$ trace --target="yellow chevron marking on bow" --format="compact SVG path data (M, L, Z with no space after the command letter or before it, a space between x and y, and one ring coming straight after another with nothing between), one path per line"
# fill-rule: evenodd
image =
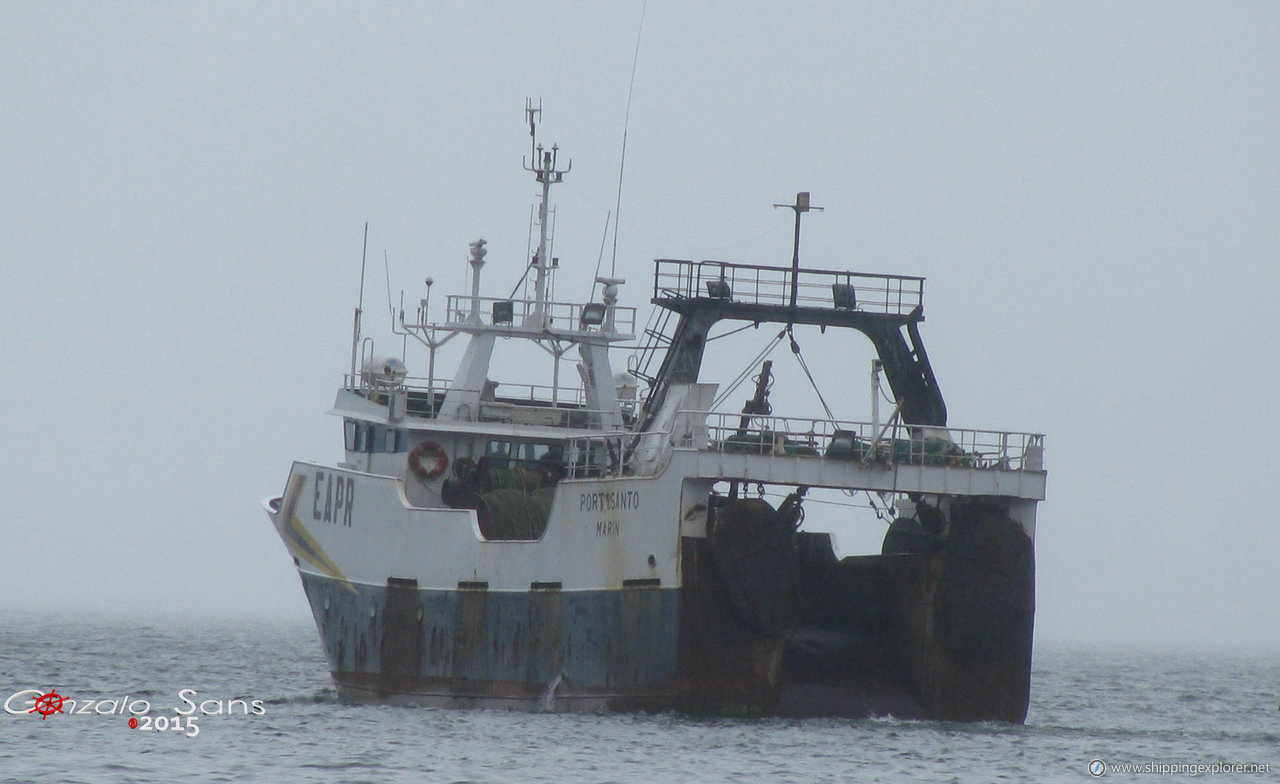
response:
M305 560L324 574L339 582L350 591L357 593L356 588L345 576L331 558L312 536L296 515L296 509L308 479L306 475L295 475L290 478L281 512L286 543L294 555Z

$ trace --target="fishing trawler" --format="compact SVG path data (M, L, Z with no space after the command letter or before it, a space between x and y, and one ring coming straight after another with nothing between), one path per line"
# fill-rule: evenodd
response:
M300 575L337 689L344 700L545 710L673 710L734 715L865 716L1023 722L1028 708L1034 607L1034 537L1037 502L1044 498L1043 438L1037 434L953 428L922 341L923 278L803 267L799 263L800 219L811 207L807 193L785 206L796 211L795 249L789 266L663 259L654 264L651 293L654 316L637 336L636 308L619 305L624 280L599 276L590 302L556 302L548 233L549 190L563 179L558 150L536 143L537 108L528 108L532 158L525 163L541 187L538 246L524 274L533 276L531 297L498 299L481 294L486 241L470 243L470 294L448 297L442 319L432 319L425 299L414 316L400 313L395 328L427 347L427 376L409 377L405 356L377 356L356 315L351 363L331 412L344 421L345 459L335 465L294 462L282 495L263 502ZM742 411L722 411L723 391L700 377L714 329L766 325L798 355L796 329L818 327L829 341L871 340L873 387L885 376L894 409L882 421L876 404L866 422L773 410L771 360L763 361ZM886 517L880 553L838 557L831 534L804 524L806 498L833 490L866 495ZM509 366L492 361L498 338L525 342L551 358L550 385L519 385L495 376ZM455 337L466 344L452 379L435 378L436 353ZM571 350L578 356L573 384L558 372ZM632 344L624 370L615 371L610 353Z

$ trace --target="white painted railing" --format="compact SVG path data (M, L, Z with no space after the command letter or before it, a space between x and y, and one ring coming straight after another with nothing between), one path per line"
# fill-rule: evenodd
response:
M538 303L534 300L479 297L479 323L484 326L508 323L518 327L537 313ZM569 330L597 332L601 330L601 324L583 324L583 312L588 303L547 302L542 307L552 326ZM449 295L446 305L446 326L464 324L472 318L473 297L464 295ZM619 335L630 335L634 333L636 318L636 308L614 305L613 310L613 332ZM500 312L510 305L510 314L502 313L499 322L494 321L496 303Z
M585 391L579 387L554 387L547 385L502 382L490 390L492 397L484 390L472 390L481 396L482 407L489 407L493 413L487 416L482 410L480 418L486 421L504 421L519 422L523 419L517 414L513 416L504 412L572 412L580 419L582 414L600 413L585 410ZM386 396L388 392L408 392L443 395L454 388L451 380L438 378L431 380L424 377L406 377L402 383L394 386L374 386L360 375L343 374L345 388L368 395ZM568 426L568 417L559 415L564 425Z
M624 466L664 466L674 448L692 448L701 451L762 455L780 459L809 458L889 465L902 464L1019 472L1043 472L1043 434L902 425L876 425L872 423L789 417L751 416L743 428L743 415L707 412L680 412L692 421L705 421L705 427L689 429L676 440L669 434L610 434L573 440L569 450L569 476L610 476L623 474Z
M703 448L716 451L819 457L870 462L921 464L1013 471L1043 471L1043 435L1018 432L929 427L898 424L877 426L872 423L789 417L751 416L743 428L743 414L707 413L708 443Z

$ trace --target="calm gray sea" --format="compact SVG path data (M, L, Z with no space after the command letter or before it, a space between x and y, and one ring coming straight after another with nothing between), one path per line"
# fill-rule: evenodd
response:
M564 715L360 706L339 703L329 681L314 628L307 623L93 620L19 612L0 613L0 695L13 711L30 709L31 698L50 692L79 701L77 712L48 715L0 712L0 782L270 781L275 782L602 782L1091 781L1090 761L1105 763L1104 780L1280 781L1280 655L1275 651L1164 650L1037 645L1031 712L1026 726L954 724L892 720L742 720L690 718L678 715ZM1212 765L1270 764L1271 771L1215 773ZM144 707L137 700L148 702L151 728L129 729L128 719ZM197 715L196 727L176 725L179 708ZM1123 771L1129 765L1154 765L1150 772ZM86 707L105 714L79 714Z

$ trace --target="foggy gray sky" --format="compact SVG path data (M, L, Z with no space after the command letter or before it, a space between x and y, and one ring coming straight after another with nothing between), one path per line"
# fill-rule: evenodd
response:
M1274 644L1280 636L1278 359L1280 223L1280 6L1273 3L697 3L649 1L632 103L618 258L624 302L646 312L653 257L788 264L792 215L770 207L806 189L826 211L806 218L803 256L809 265L927 276L923 335L955 426L1045 432L1050 495L1039 511L1037 633L1040 638ZM559 142L574 168L557 194L557 257L589 281L612 204L640 3L206 4L0 4L0 248L3 327L0 606L306 617L307 606L290 560L258 504L281 490L292 459L338 459L341 423L325 414L348 361L364 223L370 222L366 324L388 350L383 253L395 288L416 303L426 274L437 279L433 297L462 292L467 241L487 238L491 290L507 292L524 264L533 181L519 166L528 149L524 98L543 98L543 140ZM821 381L851 388L855 411L866 398L868 354L860 345L849 358L822 356ZM565 273L556 293L568 300L587 296Z

